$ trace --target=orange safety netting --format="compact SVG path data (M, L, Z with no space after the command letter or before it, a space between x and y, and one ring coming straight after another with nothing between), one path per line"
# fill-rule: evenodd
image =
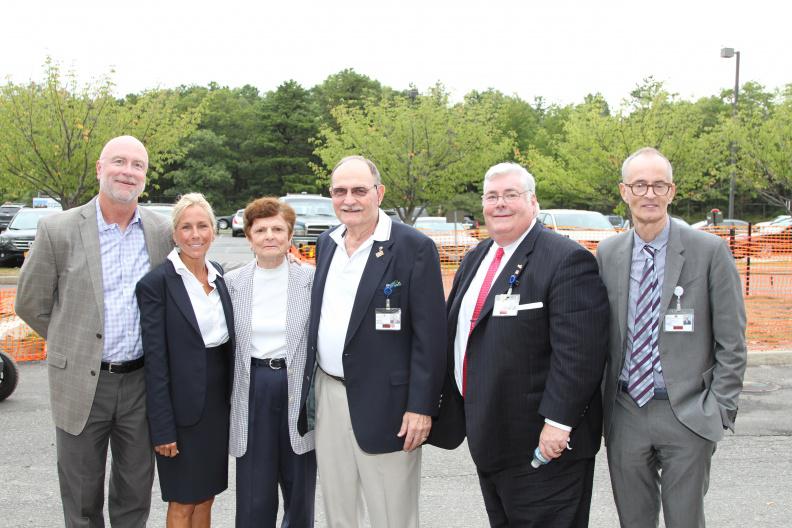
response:
M750 350L792 349L792 226L779 229L772 226L759 228L706 228L725 239L733 253L741 279L748 320L747 341ZM13 305L16 289L0 290L0 347L18 361L39 360L46 357L45 342L14 314ZM440 254L443 284L447 296L457 269L464 254L486 237L486 230L466 230L455 233L445 233L432 237ZM588 230L584 236L569 235L594 252L601 236ZM304 246L300 251L292 250L295 256L312 263L314 259L314 246Z
M24 361L41 360L46 358L46 348L44 339L40 337L25 323L14 314L14 300L16 292L15 288L0 290L0 349L17 361Z

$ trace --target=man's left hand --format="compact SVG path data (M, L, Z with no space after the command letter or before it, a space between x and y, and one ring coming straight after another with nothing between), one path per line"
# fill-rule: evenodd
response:
M405 438L403 450L409 452L420 446L428 437L432 424L432 420L430 416L410 412L406 412L403 417L402 426L397 436Z
M566 431L545 423L540 435L539 442L539 447L542 454L547 460L551 460L560 457L567 448L570 433Z

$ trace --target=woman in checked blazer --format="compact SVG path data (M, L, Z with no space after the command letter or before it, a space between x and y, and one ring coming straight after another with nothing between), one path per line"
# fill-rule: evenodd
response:
M284 526L308 528L314 526L314 504L316 473L313 430L302 437L297 431L299 404L306 358L307 327L314 268L289 262L288 257L296 214L289 205L270 197L254 200L244 210L244 231L256 258L243 267L227 273L225 277L232 300L235 317L236 347L231 412L229 452L236 458L237 527L275 526L278 507L278 483L284 498Z

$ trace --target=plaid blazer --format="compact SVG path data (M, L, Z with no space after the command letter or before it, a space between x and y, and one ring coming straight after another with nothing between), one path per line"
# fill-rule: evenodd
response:
M51 411L55 425L70 434L79 435L85 427L95 396L103 350L104 316L104 299L98 229L96 214L96 197L86 204L45 218L39 222L35 242L20 272L15 307L16 313L47 341ZM161 263L173 247L170 220L141 206L139 210L151 269Z
M256 265L255 260L240 268L227 272L224 277L233 303L236 338L234 377L231 401L229 452L232 456L240 457L245 454L247 447L250 373L251 363L251 332L253 280ZM300 397L306 360L307 333L311 290L315 268L290 262L287 295L286 335L288 391L289 398L288 409L289 434L293 451L299 455L314 449L314 434L311 430L303 437L297 431Z

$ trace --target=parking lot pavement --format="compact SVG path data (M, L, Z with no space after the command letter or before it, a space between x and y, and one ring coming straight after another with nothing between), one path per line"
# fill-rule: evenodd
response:
M746 377L746 391L741 399L737 435L730 435L719 444L713 460L710 488L706 501L708 524L714 527L737 527L788 528L792 523L792 414L792 365L757 365L749 367ZM7 528L26 527L55 527L63 525L55 464L54 431L50 417L45 363L37 362L20 364L20 381L17 391L7 400L0 403L0 525ZM485 527L487 522L474 468L465 445L453 452L427 447L424 452L421 497L421 526L434 528ZM597 459L590 526L596 528L618 527L603 451ZM232 461L229 489L217 498L213 512L214 526L219 528L232 527L234 516L234 465ZM156 481L152 493L152 509L149 526L164 527L165 506L160 499ZM325 526L320 497L317 497L317 526Z

